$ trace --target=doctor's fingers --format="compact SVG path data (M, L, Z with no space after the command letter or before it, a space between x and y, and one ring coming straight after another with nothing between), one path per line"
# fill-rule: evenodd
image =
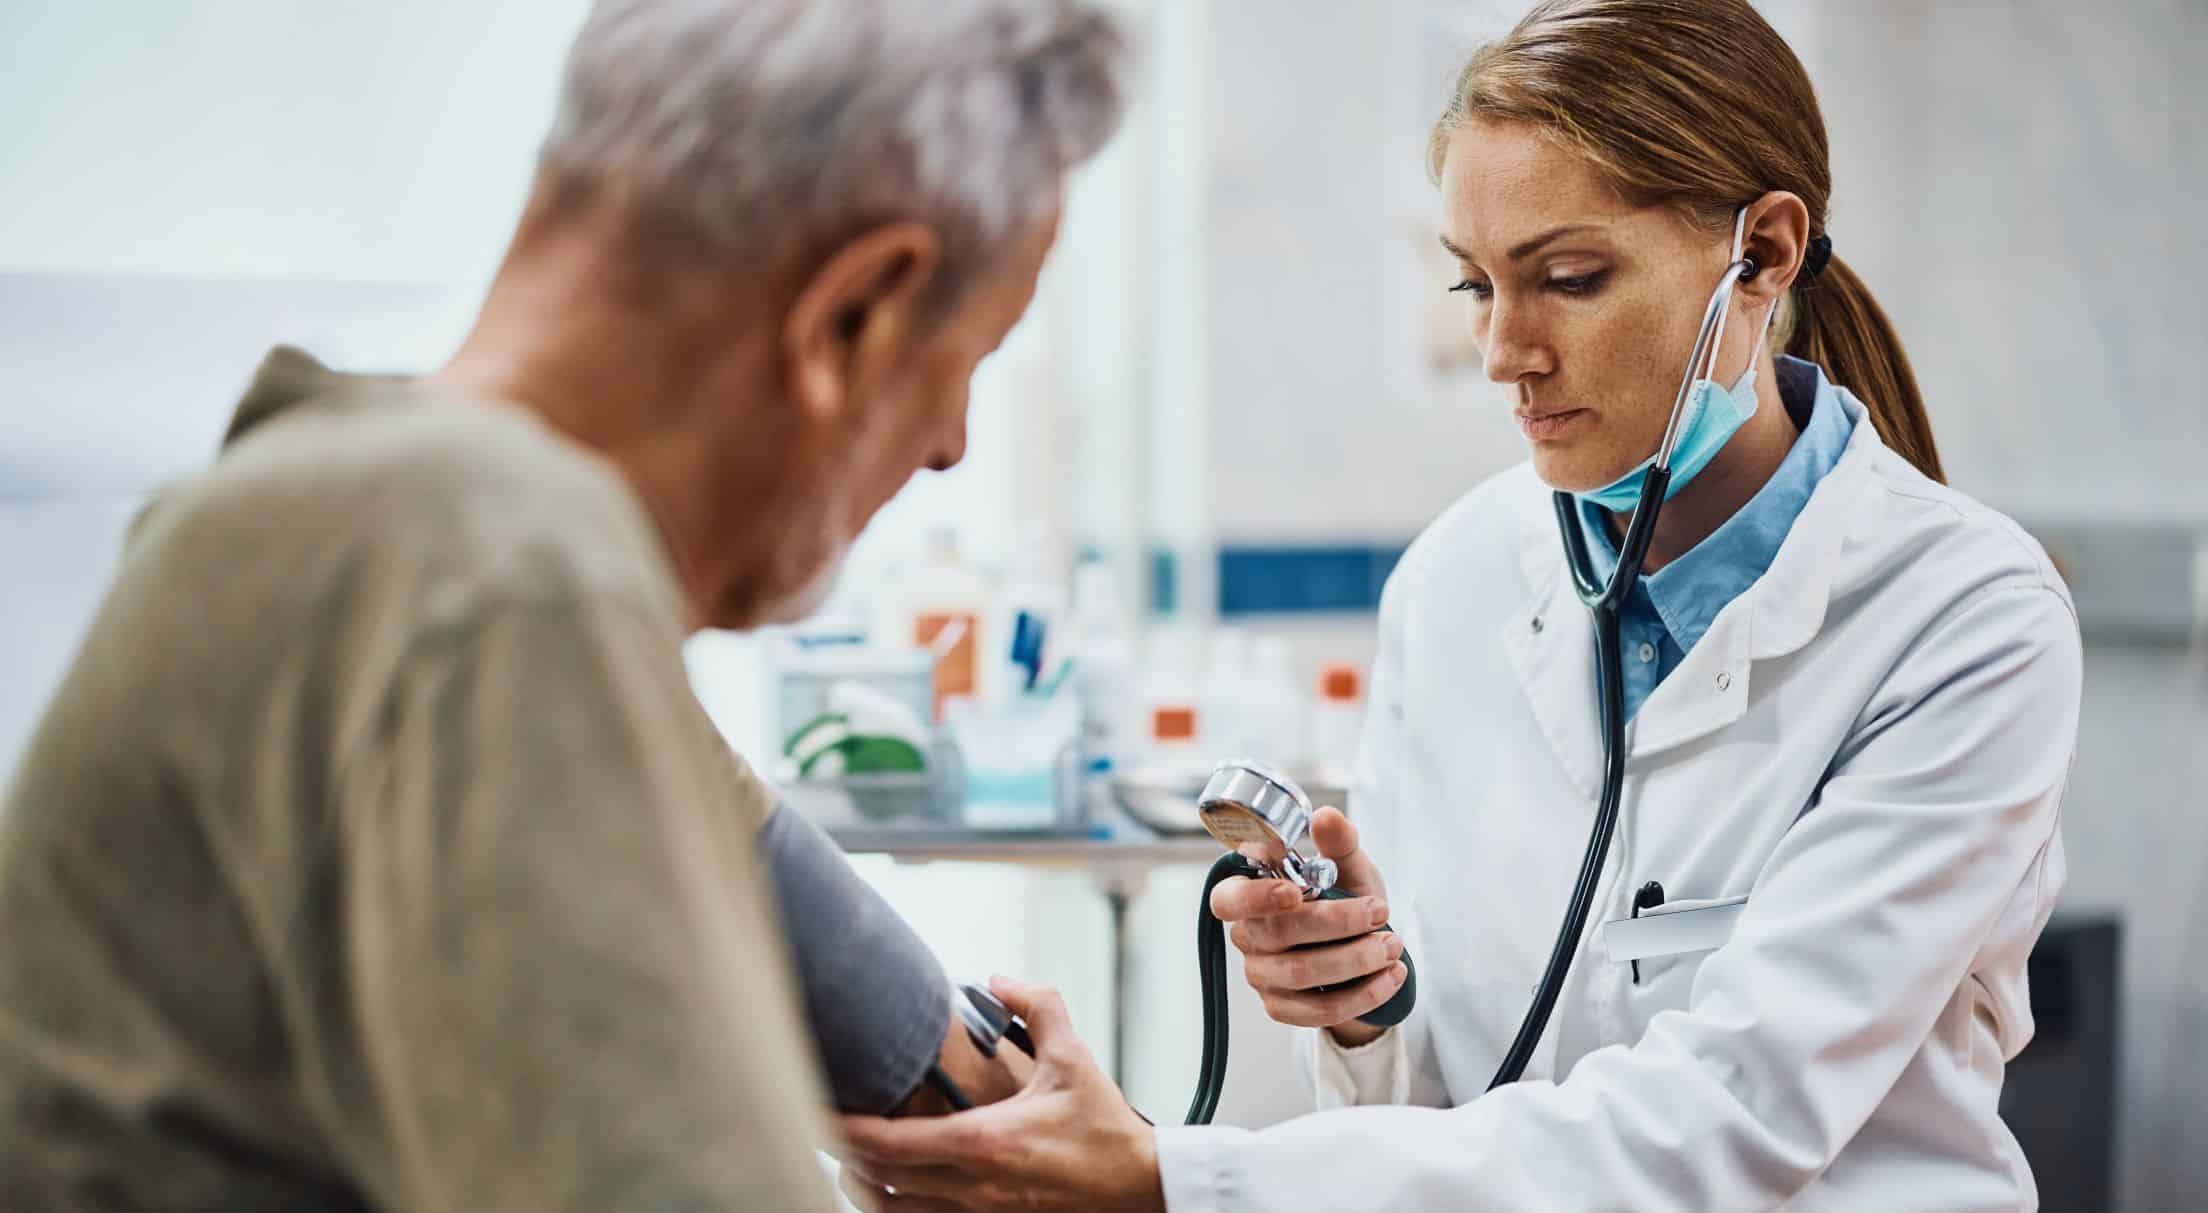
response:
M1279 952L1245 952L1244 965L1247 981L1259 991L1299 992L1356 981L1383 970L1401 956L1404 946L1400 937L1391 933L1370 935L1341 943Z
M873 1167L847 1164L839 1172L838 1183L846 1198L862 1209L881 1211L962 1207L957 1199L960 1195L973 1189L973 1178L948 1167L877 1166Z
M1307 944L1326 943L1363 936L1388 922L1388 907L1384 901L1372 898L1306 901L1292 910L1237 922L1233 929L1233 943L1245 953L1281 951Z
M847 1176L842 1187L842 1195L850 1206L866 1213L965 1213L968 1207L948 1199L895 1193L852 1181Z
M1212 913L1223 922L1239 922L1292 911L1304 903L1301 893L1284 879L1254 879L1235 875L1224 880L1213 888L1210 899Z
M932 1197L910 1196L900 1193L890 1193L878 1198L874 1207L876 1213L968 1213L974 1206L946 1199Z
M1387 1002L1403 986L1408 970L1398 961L1384 971L1347 988L1329 993L1261 990L1261 997L1269 1017L1282 1024L1298 1027L1333 1027L1369 1013Z
M902 1117L894 1119L864 1114L840 1114L836 1122L842 1141L832 1153L866 1173L880 1177L885 1166L957 1168L986 1157L993 1140L988 1127L993 1118L1000 1118L1005 1104L995 1104L943 1117Z

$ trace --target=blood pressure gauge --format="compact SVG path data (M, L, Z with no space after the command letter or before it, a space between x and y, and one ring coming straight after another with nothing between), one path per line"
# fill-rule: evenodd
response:
M1209 899L1213 888L1229 874L1286 880L1300 891L1304 900L1349 900L1355 895L1336 886L1339 870L1331 859L1303 854L1310 839L1314 809L1309 797L1290 777L1263 763L1238 759L1217 765L1197 803L1199 818L1207 832L1236 854L1216 863L1204 889L1204 926L1199 933L1199 959L1205 970L1207 1025L1224 1017L1224 996L1218 971L1225 965L1218 921L1210 916ZM1357 1017L1367 1024L1384 1027L1401 1022L1415 1004L1415 967L1407 950L1399 954L1406 973L1402 984L1385 1004ZM1208 1123L1224 1056L1223 1028L1218 1070L1208 1067L1190 1123ZM1321 992L1334 992L1343 986L1320 986ZM1375 930L1394 931L1391 924L1383 924ZM1203 1102L1210 1091L1212 1104Z
M1238 850L1258 866L1263 876L1285 879L1301 890L1306 900L1317 898L1333 887L1339 872L1331 859L1304 856L1301 849L1309 842L1314 808L1307 794L1289 777L1264 763L1237 759L1217 765L1198 801L1199 818L1206 831L1230 850Z

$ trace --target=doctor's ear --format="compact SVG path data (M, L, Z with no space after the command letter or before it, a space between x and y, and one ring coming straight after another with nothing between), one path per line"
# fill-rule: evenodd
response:
M1753 299L1774 299L1785 293L1798 276L1807 253L1811 227L1808 209L1799 196L1787 191L1772 191L1748 205L1743 240L1743 256L1749 265L1740 278L1741 289Z

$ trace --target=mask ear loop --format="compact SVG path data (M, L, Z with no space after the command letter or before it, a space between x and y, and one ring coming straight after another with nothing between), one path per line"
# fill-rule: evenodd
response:
M1731 290L1729 290L1699 378L1715 382L1716 368L1726 324L1729 318ZM1736 213L1735 227L1731 246L1728 272L1732 272L1730 267L1740 265L1743 259L1746 207L1742 207ZM1758 348L1766 340L1776 314L1777 300L1766 311L1766 317L1759 333ZM1754 258L1748 257L1746 270L1740 271L1739 281L1748 281L1760 270ZM1750 367L1754 366L1756 354L1752 349Z
M1729 315L1732 290L1728 289L1706 360L1697 378L1714 381L1717 360ZM1732 268L1740 263L1745 227L1746 207L1742 207L1737 212L1728 265L1728 275L1735 272Z

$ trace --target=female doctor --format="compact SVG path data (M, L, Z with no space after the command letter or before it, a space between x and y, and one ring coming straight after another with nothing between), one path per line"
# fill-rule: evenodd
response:
M1926 413L1901 345L1865 286L1830 250L1826 135L1805 69L1746 0L1555 0L1471 59L1432 137L1443 225L1490 377L1505 389L1531 460L1471 491L1416 540L1385 589L1370 711L1350 820L1325 810L1315 836L1358 900L1299 902L1281 882L1227 881L1212 899L1272 1017L1310 1033L1319 1113L1261 1130L1142 1127L1074 1042L1053 995L1005 984L1041 1047L1036 1080L1012 1101L933 1124L846 1123L865 1175L899 1192L885 1206L1215 1210L2013 1210L2037 1206L2030 1170L1996 1111L2004 1065L2033 1034L2024 965L2064 878L2057 814L2078 723L2080 648L2072 604L2041 549L2009 520L1943 484ZM1672 450L1669 491L1619 623L1626 730L1622 815L1560 995L1519 1080L1488 1089L1532 1001L1583 857L1604 776L1594 640L1558 535L1569 516L1605 578L1684 379L1699 381ZM1400 987L1406 941L1423 976L1415 1011L1386 1031L1357 1022ZM1714 358L1688 367L1712 292L1728 283Z

